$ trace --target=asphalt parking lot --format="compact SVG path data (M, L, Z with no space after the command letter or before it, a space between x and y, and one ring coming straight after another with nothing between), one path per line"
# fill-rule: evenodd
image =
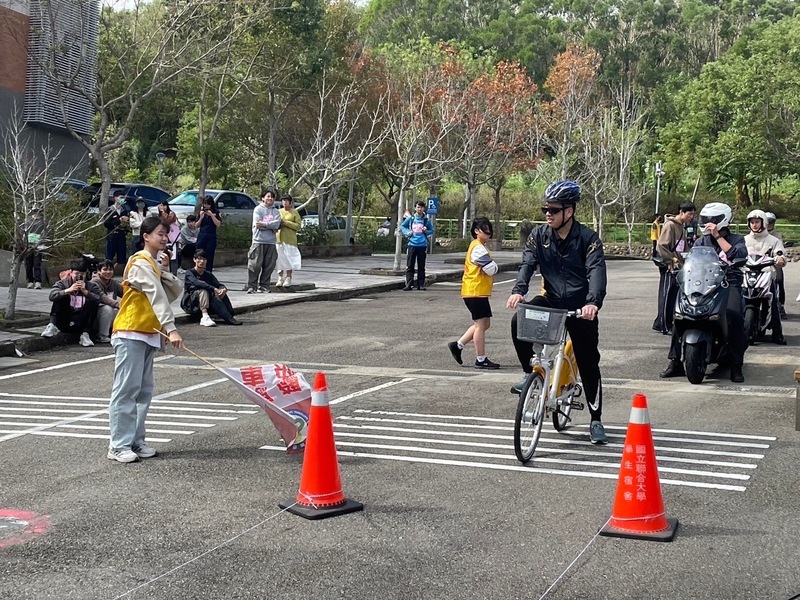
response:
M437 283L424 292L387 292L335 302L309 302L245 314L243 327L182 328L187 346L219 367L285 362L311 378L317 370L328 374L341 476L347 496L365 504L365 511L322 521L306 521L277 508L297 495L302 458L285 454L269 419L212 368L184 353L168 352L157 360L156 397L149 415L148 438L161 456L125 466L106 459L107 403L114 363L109 346L62 348L31 355L32 362L0 371L0 518L17 515L17 524L0 529L0 599L380 598L385 599L540 598L577 557L546 598L720 598L789 599L800 592L800 513L798 509L800 432L795 431L794 371L800 362L800 305L792 301L800 289L800 266L793 262L787 269L787 348L762 343L747 351L743 385L715 376L700 385L657 378L666 361L668 339L651 330L658 275L648 262L609 262L609 294L600 319L605 421L612 443L601 448L588 444L588 414L577 413L574 427L559 435L547 424L533 463L522 467L513 456L512 436L515 401L507 388L520 377L508 331L512 313L503 308L514 274L498 273L492 305L495 315L487 340L489 356L504 367L495 373L456 365L445 346L470 324L455 283ZM668 544L594 537L610 515L633 393L647 394L667 515L681 521L676 540Z

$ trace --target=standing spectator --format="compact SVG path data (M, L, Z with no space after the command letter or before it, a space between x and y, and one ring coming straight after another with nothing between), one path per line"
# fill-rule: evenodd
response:
M140 229L145 248L131 257L126 266L123 278L125 292L114 324L111 344L115 352L115 369L109 409L110 441L107 457L118 462L127 463L156 456L157 452L145 442L145 422L154 391L154 377L153 360L156 352L162 348L162 335L167 336L170 344L176 348L182 347L183 341L175 326L173 313L170 304L181 292L180 280L166 270L169 266L168 257L165 253L160 264L155 263L158 254L167 248L167 232L158 217L150 216L143 221Z
M282 206L280 210L281 222L280 228L277 233L277 248L278 254L277 258L278 278L277 286L291 286L293 271L301 269L301 255L298 247L297 234L302 224L302 219L298 212L293 206L293 199L291 195L286 195L281 198Z
M193 215L189 215L186 219L186 224L181 229L179 242L180 256L180 265L179 272L186 267L193 258L195 253L198 234L197 216Z
M131 230L132 237L131 242L131 255L141 250L143 246L140 234L140 228L144 218L147 216L148 210L144 197L137 197L135 204L135 208L129 215L129 223Z
M178 222L177 216L171 209L167 201L162 201L158 206L159 215L168 233L168 243L166 251L170 256L170 271L173 275L177 274L179 259L178 246L181 228Z
M415 213L404 219L401 224L401 233L408 238L407 258L406 281L405 292L413 289L415 262L416 264L417 278L416 285L418 290L425 290L425 265L429 237L433 234L433 227L425 213L426 203L418 200L415 204Z
M784 273L782 268L778 270L776 282L777 284L778 294L779 310L781 318L785 318L787 317L784 305L785 303L785 296ZM782 234L775 229L775 226L777 218L775 214L771 212L766 212L767 222L767 229L769 233L780 241L783 242Z
M652 222L650 228L650 238L652 245L652 255L654 258L657 254L656 250L657 242L661 232L661 226L662 222L661 218L659 214L655 214Z
M270 279L277 260L276 238L276 232L280 229L282 220L280 210L274 206L276 195L273 190L262 190L261 197L261 203L254 208L253 212L252 235L252 244L248 254L248 273L247 294L258 292L262 293L269 292Z
M491 222L485 216L474 219L471 228L471 235L473 239L467 251L462 282L461 295L472 317L473 325L468 328L458 341L448 343L448 348L458 364L463 364L462 351L466 344L473 340L476 354L475 369L499 369L500 365L491 361L486 355L485 342L486 331L490 328L492 313L489 299L492 293L493 276L498 270L498 265L492 259L484 244L494 236Z
M677 297L678 289L675 274L683 263L682 253L687 251L686 232L685 226L695 218L695 206L690 202L680 203L678 215L667 219L663 227L657 245L657 253L665 263L665 268L662 272L659 287L659 293L658 316L656 321L663 324L662 334L672 335L675 302Z
M240 321L236 320L233 315L233 309L225 287L217 279L214 275L206 270L207 259L203 250L197 250L194 256L194 268L187 271L185 276L184 293L181 302L181 308L188 314L194 316L200 316L200 325L208 327L217 325L208 313L217 314L227 325L241 325Z
M93 346L90 333L96 316L99 297L93 294L85 279L86 273L86 264L82 261L72 263L70 270L64 278L55 283L49 294L49 299L52 303L49 323L40 336L47 338L53 337L60 332L69 333L80 333L79 344L85 347Z
M113 198L113 205L108 208L105 214L103 221L104 226L108 232L107 236L106 251L106 260L114 260L116 257L116 264L125 264L127 257L127 248L126 235L129 228L129 212L125 206L124 201L125 197L122 190L115 190Z
M89 283L89 289L92 296L98 298L98 303L96 323L97 342L102 343L111 343L111 330L114 319L119 309L124 290L119 282L113 279L114 273L114 263L108 260L100 262L98 270Z
M217 208L213 197L206 195L202 201L202 208L198 217L197 226L199 230L196 245L197 249L203 249L207 258L207 271L213 271L214 259L217 243L217 230L222 222L222 218Z
M41 250L43 248L46 225L41 209L37 208L32 213L26 227L28 247L33 250L26 256L25 262L26 272L27 288L42 289L42 270L43 254Z

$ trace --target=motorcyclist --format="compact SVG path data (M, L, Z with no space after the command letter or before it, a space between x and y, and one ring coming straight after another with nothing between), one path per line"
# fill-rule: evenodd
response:
M750 233L744 237L749 255L763 256L769 253L775 260L775 269L772 274L773 290L773 296L771 309L772 317L770 328L772 332L772 342L781 345L786 345L786 341L782 333L782 326L779 308L777 284L777 273L786 265L783 243L776 237L770 234L767 228L768 216L763 210L753 210L747 216L748 226Z
M729 227L732 217L732 210L727 204L714 202L706 205L700 212L700 224L703 235L695 241L695 246L713 247L724 261L730 262L747 257L747 248L743 237L730 231ZM745 382L742 371L744 354L748 345L748 339L744 327L744 304L742 294L743 273L738 269L729 269L726 276L729 286L729 292L726 312L728 329L727 351L730 364L730 381L737 383ZM666 378L686 375L681 360L682 340L674 331L669 354L669 364L659 377Z
M785 300L784 272L782 268L777 271L777 276L776 280L778 291L779 310L781 318L786 318L786 313L784 305ZM772 235L782 242L783 242L782 234L774 229L777 219L776 215L771 212L766 212L767 220L767 229L771 235Z
M580 199L580 186L573 181L562 181L549 184L544 194L545 205L541 209L548 222L533 229L528 236L516 282L507 303L508 308L515 309L528 292L530 281L538 266L543 280L544 293L531 299L530 304L568 310L582 309L581 319L568 319L566 326L571 338L591 417L590 439L593 444L606 444L608 440L601 422L602 404L602 386L599 365L599 329L596 317L606 295L607 275L602 243L596 233L574 219L576 205ZM533 344L517 339L516 313L511 322L512 339L523 371L530 374ZM520 394L524 380L512 388L513 393Z

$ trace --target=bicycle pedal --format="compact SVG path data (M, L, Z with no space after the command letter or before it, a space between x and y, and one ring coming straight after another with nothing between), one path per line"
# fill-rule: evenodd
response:
M583 388L580 384L576 383L573 389L573 397L577 397L581 396L583 392Z
M577 401L573 400L572 402L571 400L571 408L577 410L584 410L585 406L584 403Z

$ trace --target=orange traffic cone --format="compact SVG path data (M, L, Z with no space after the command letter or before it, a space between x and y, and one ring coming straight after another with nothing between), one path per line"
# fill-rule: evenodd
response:
M315 375L300 485L296 503L286 502L279 505L282 509L308 519L320 519L363 510L363 504L345 498L340 478L325 374L320 372Z
M649 417L646 397L642 394L635 394L624 446L615 500L611 517L606 525L600 531L600 535L616 537L672 542L678 525L677 519L667 519L665 514Z

